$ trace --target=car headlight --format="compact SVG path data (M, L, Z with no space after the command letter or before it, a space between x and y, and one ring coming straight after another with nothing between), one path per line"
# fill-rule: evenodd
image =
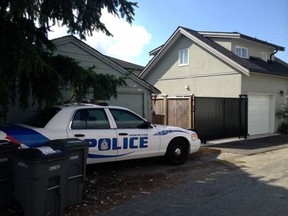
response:
M197 140L198 139L198 135L195 133L194 132L191 136L192 141L193 140Z

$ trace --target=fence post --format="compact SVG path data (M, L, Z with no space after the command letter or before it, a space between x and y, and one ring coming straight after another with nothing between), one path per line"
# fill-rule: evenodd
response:
M245 139L247 139L248 131L248 96L244 94L243 95L239 95L240 107L240 113L239 117L240 117L241 136L244 136ZM244 102L244 109L242 106Z
M190 96L189 99L189 126L192 130L194 127L194 94Z
M164 125L168 125L168 101L167 96L166 94L163 98L163 104L164 102L163 107L164 111L163 109L164 114L163 112L164 116Z

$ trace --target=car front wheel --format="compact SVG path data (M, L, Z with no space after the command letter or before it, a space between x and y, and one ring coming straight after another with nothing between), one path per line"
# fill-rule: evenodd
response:
M180 165L184 163L187 159L188 155L188 146L185 140L181 138L176 138L171 141L167 149L165 156L165 158L169 164L174 165Z

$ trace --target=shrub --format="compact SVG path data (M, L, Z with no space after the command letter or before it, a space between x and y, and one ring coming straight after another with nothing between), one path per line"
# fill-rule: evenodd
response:
M288 134L288 106L286 103L285 105L278 109L276 113L276 116L280 119L281 123L277 130L279 133Z

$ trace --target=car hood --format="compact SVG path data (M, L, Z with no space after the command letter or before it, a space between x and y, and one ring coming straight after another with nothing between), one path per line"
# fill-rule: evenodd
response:
M158 129L158 134L164 135L165 134L179 132L189 134L191 134L196 133L194 131L178 127L174 126L160 125L156 125L158 124L154 125L154 124L152 125Z

